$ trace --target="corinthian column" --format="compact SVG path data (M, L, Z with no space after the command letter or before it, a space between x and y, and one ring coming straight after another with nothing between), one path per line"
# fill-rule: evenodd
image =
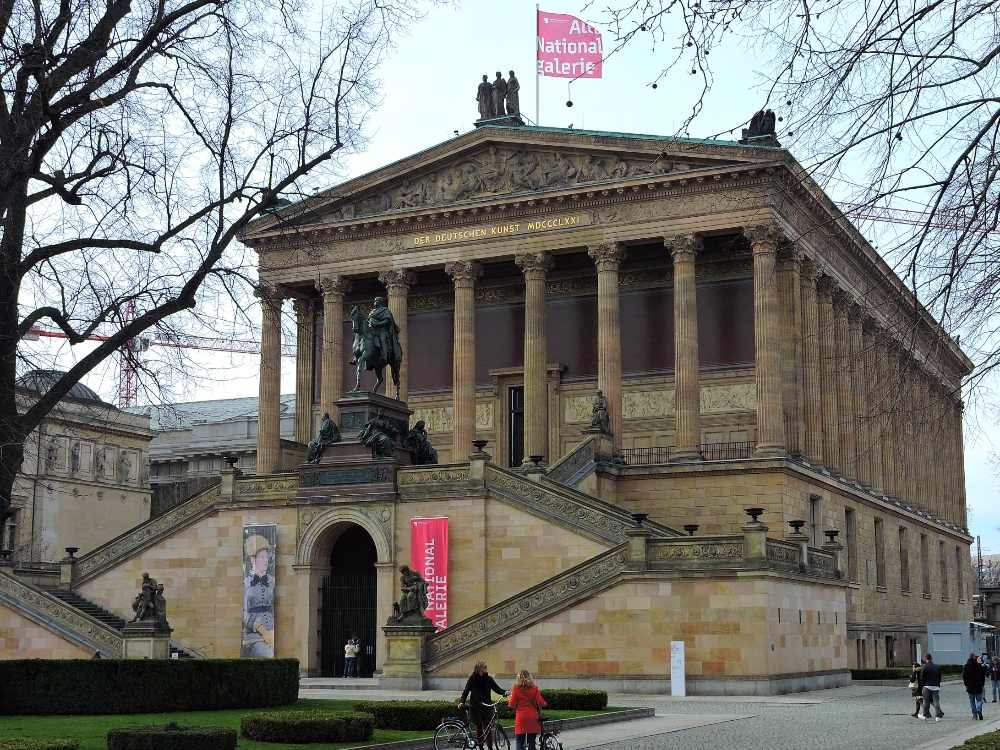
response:
M702 459L700 417L700 385L695 262L696 254L704 247L701 237L689 235L679 235L664 239L664 244L670 248L673 258L674 286L675 393L677 446L674 459L678 461L697 461Z
M770 224L747 227L744 232L753 249L754 267L754 288L758 443L755 455L759 457L782 456L786 454L781 391L780 311L778 297L776 263L779 235L776 226Z
M315 347L314 339L315 329L315 302L311 299L297 299L292 303L296 314L297 332L296 387L295 422L295 440L299 443L308 443L311 437L312 421L314 355Z
M786 443L790 455L798 459L804 457L805 429L803 414L803 358L802 335L801 280L802 253L792 245L785 245L779 251L777 265L777 278L780 314L781 348L782 396Z
M608 409L615 450L621 446L623 426L621 409L622 400L621 349L620 339L619 268L626 255L625 248L619 243L611 242L589 247L588 254L595 262L598 280L598 388L608 400Z
M323 278L316 284L323 297L323 334L321 364L321 409L330 413L332 421L339 423L339 412L335 404L342 392L343 372L343 315L344 295L350 292L352 287L351 281L345 277L337 275Z
M820 379L819 318L817 295L817 287L818 269L812 261L805 260L802 265L800 278L801 286L803 373L803 406L805 430L805 458L817 471L823 467L823 430Z
M862 432L868 455L867 459L871 480L871 489L878 495L885 495L884 467L881 442L885 439L881 427L881 404L878 361L877 334L877 323L871 318L865 318L862 323L863 373L865 400L864 421L862 425Z
M849 355L851 376L855 442L855 466L858 483L865 489L870 489L872 485L871 459L872 449L868 439L869 416L867 410L867 382L864 359L864 347L862 325L863 312L860 306L852 305L848 312Z
M530 456L548 456L548 410L546 377L547 355L546 320L546 273L555 265L549 252L520 254L515 256L515 262L525 276L524 376L525 444L523 465L531 466Z
M453 376L453 435L452 462L462 462L472 451L472 441L476 439L475 398L475 303L474 291L475 280L483 275L482 265L475 261L456 261L446 265L445 270L453 279L455 291Z
M963 424L964 402L959 399L954 402L953 425L951 432L952 438L952 472L955 479L954 485L955 499L955 510L957 517L955 523L964 529L968 528L966 489L966 479L964 465L964 443Z
M852 364L848 318L848 310L852 301L845 291L834 295L834 313L839 424L840 451L842 474L846 481L853 484L857 481L856 464L855 431L851 372Z
M408 398L408 289L416 284L416 276L413 272L406 269L393 269L379 274L379 281L387 288L387 305L399 329L398 339L402 350L402 360L400 366L400 387L399 400L405 403ZM387 384L386 393L391 393ZM386 376L388 382L390 378L390 372Z
M823 464L826 470L835 475L841 472L840 454L835 332L833 305L833 293L836 288L836 282L829 276L822 276L818 279L817 288L819 338L819 352L821 371L820 387L821 393L823 429Z
M281 331L281 317L282 296L275 286L262 282L255 290L255 295L260 299L263 312L259 388L257 467L257 475L277 473L281 468L280 441Z

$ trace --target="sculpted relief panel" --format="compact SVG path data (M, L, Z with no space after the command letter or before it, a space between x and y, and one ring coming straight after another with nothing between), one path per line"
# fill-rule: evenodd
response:
M743 383L707 386L702 387L700 392L701 412L706 413L726 411L752 411L756 409L756 384L752 383ZM665 390L649 390L624 392L622 396L622 413L624 418L629 419L666 417L675 415L675 393L673 389ZM569 396L564 398L564 418L567 423L582 423L590 421L593 396Z
M453 431L453 406L443 406L441 407L415 408L410 420L411 424L415 424L419 420L424 420L427 432L432 433L445 433ZM491 430L494 426L494 415L493 402L476 404L476 427L480 430Z
M629 157L627 161L616 155L603 156L592 154L528 151L523 148L510 148L491 146L487 152L469 158L438 172L432 172L418 179L409 180L394 188L342 206L324 218L329 221L344 221L400 210L443 206L471 199L568 187L576 185L690 170L692 165L682 162L675 162L664 156Z

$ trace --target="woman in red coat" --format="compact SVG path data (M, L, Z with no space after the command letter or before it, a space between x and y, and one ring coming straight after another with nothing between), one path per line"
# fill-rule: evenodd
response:
M516 750L525 750L525 740L527 736L527 750L536 750L536 737L542 730L539 716L541 708L545 707L546 703L528 671L522 669L517 676L516 683L511 693L509 705L516 710L515 726Z

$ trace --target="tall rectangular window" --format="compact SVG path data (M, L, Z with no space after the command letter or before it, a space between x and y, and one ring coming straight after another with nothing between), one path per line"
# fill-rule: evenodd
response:
M857 561L855 515L855 511L850 508L845 508L845 551L847 558L847 568L849 581L854 582L858 581Z
M876 585L880 588L885 588L885 556L884 542L883 523L882 519L877 518L874 520L875 542L876 570Z
M900 568L901 590L908 593L910 590L909 559L907 541L907 529L904 527L899 527L899 546Z
M520 467L524 459L524 430L525 424L524 401L524 387L514 387L509 389L509 414L508 418L509 438L509 467Z
M939 561L940 577L941 593L942 599L948 599L949 593L946 547L946 542L940 540L939 545Z
M931 590L930 583L930 565L928 545L928 538L926 534L921 534L920 543L920 549L922 568L922 573L923 593L928 596Z
M956 572L958 591L958 598L961 600L967 598L965 594L964 574L964 570L962 550L960 546L955 546Z
M19 543L18 536L18 519L20 511L14 508L12 517L8 520L7 525L0 537L0 546L7 550L16 551Z
M817 547L821 546L822 532L821 526L822 518L821 498L816 496L810 496L810 542L813 547Z

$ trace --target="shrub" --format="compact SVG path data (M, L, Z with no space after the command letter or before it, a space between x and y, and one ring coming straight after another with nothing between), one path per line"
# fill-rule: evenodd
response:
M379 729L388 729L404 731L433 731L445 716L460 716L456 703L447 701L431 701L414 700L410 701L355 701L354 710L369 714L374 717L374 728Z
M912 673L912 669L906 668L881 668L877 669L852 669L851 672L852 679L859 680L883 680L908 679Z
M336 743L369 741L373 737L374 724L372 714L359 712L290 711L286 712L256 712L242 716L240 735L245 739L262 742L303 744L308 743Z
M606 709L608 702L608 695L606 691L578 689L547 689L541 688L542 695L547 704L547 709L554 710L595 711Z
M0 714L72 715L153 713L175 711L263 708L294 703L298 697L298 661L294 659L228 659L144 660L107 659L97 660L38 660L0 660Z
M107 750L234 750L237 746L237 734L234 729L208 726L180 726L174 722L164 725L148 725L110 729L107 735Z
M17 739L0 739L0 750L78 750L81 741L74 739L57 739L43 740L23 738Z

